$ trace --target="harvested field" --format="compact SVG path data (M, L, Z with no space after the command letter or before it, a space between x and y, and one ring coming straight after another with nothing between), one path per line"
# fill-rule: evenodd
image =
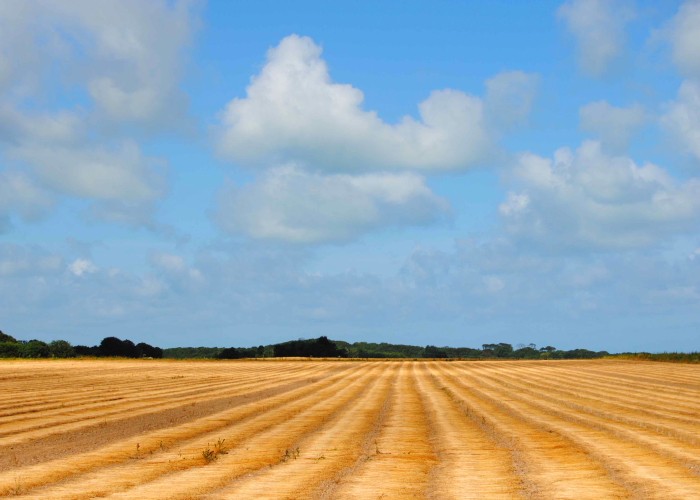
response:
M636 498L681 499L700 498L700 366L632 361L295 361L46 360L48 361L0 361L0 495L33 498L69 499L82 498L437 498Z

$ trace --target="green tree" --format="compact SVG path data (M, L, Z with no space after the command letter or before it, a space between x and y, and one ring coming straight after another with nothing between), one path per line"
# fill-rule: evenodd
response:
M49 343L49 347L51 355L56 358L69 358L77 356L72 345L68 342L64 340L56 340Z
M17 342L0 342L0 358L16 358L21 356L20 352L20 348L21 344Z
M446 352L433 345L427 345L424 350L423 355L424 358L446 358L448 357Z
M33 339L25 343L20 343L20 356L26 358L47 358L51 356L51 352L49 346L45 342Z
M231 347L229 348L225 348L216 356L220 359L239 359L244 357L244 353L240 352L237 348Z
M17 343L17 340L13 337L7 334L6 334L0 330L0 342L4 342Z
M490 357L505 358L512 357L513 353L513 348L511 344L505 343L498 343L496 344L483 344L483 351L484 357Z

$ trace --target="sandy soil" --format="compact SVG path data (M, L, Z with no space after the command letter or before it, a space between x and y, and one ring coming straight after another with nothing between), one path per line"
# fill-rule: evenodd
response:
M363 361L331 360L189 361L153 360L34 360L0 362L0 496L61 499L96 498L275 498L398 498L558 498L582 499L636 498L679 499L700 498L700 366L630 361Z

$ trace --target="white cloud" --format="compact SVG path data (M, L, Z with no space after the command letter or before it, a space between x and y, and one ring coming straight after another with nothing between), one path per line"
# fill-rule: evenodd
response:
M92 274L98 271L98 269L92 261L88 259L78 258L71 263L68 267L69 271L76 276L80 277L87 274Z
M220 154L246 166L258 166L263 172L256 183L238 188L229 188L222 194L217 218L220 226L230 233L244 233L254 238L309 243L349 241L367 232L384 227L434 223L446 212L446 203L431 192L422 177L389 172L412 170L434 172L464 169L493 157L496 152L495 141L501 133L524 122L531 110L538 81L537 76L517 71L501 73L486 82L486 96L482 99L451 89L434 91L419 106L419 120L405 115L397 124L386 123L374 112L363 109L363 93L352 85L333 82L319 46L311 38L290 35L268 51L266 64L249 85L246 97L233 99L222 113L218 137Z
M13 189L0 203L0 224L7 225L12 212L28 219L49 208L48 199L63 196L77 197L94 202L90 213L94 217L126 224L153 226L154 203L164 195L166 181L160 161L142 156L140 145L127 134L145 127L151 130L176 127L182 122L187 105L185 96L178 88L186 49L197 21L192 2L159 0L144 3L136 0L72 1L9 0L0 4L0 156L14 172L12 179L5 175L0 191Z
M509 232L519 238L554 247L584 247L596 249L620 249L641 247L659 242L662 238L697 229L700 212L700 180L694 179L682 183L675 180L664 170L652 164L639 166L625 156L610 156L603 152L599 142L585 142L576 152L565 148L556 151L552 160L528 153L521 155L513 172L513 180L521 188L512 192L501 206L500 211Z
M232 187L222 193L217 219L222 228L232 233L243 232L255 238L278 240L299 243L311 243L347 241L379 227L429 224L439 219L447 211L447 202L432 193L421 176L410 174L323 175L306 172L291 165L267 171L258 182L239 188Z
M645 111L641 105L635 104L629 107L615 107L604 101L596 101L583 106L579 112L581 129L594 135L607 148L615 152L625 152L633 135L645 122Z
M34 144L10 150L13 158L30 164L37 175L47 186L59 192L82 198L111 201L118 200L127 202L151 200L160 196L164 188L164 180L142 155L137 145L132 142L127 142L112 150L101 148L74 148L59 146L45 146Z
M484 160L493 149L492 137L484 115L484 104L481 99L455 90L435 91L419 105L419 121L407 116L395 125L384 123L375 112L362 109L363 93L352 85L336 83L331 80L326 63L321 57L321 48L309 38L291 35L268 52L267 63L247 88L247 97L233 99L223 112L219 138L219 149L222 155L235 161L259 165L277 164L292 161L302 165L358 171L374 168L412 168L430 170L448 170L461 169ZM492 83L493 92L515 96L520 87L529 92L528 76L513 74ZM519 108L518 115L527 110Z
M676 100L670 103L666 112L661 119L661 124L669 133L672 140L681 146L685 152L700 160L700 82L687 80L682 83Z
M579 65L585 73L591 76L599 76L606 72L612 62L619 58L623 52L625 43L625 27L632 17L632 11L627 2L623 2L611 0L569 0L559 8L558 15L566 24L567 28L576 40L577 45Z
M9 103L0 101L0 142L14 144L31 140L43 143L52 143L74 144L81 139L84 133L83 117L75 112L64 110L52 113L42 113L25 111L21 112Z
M672 45L673 60L684 75L691 77L700 77L700 1L696 0L688 0L681 5L677 13L666 28L665 33L669 39Z
M111 120L164 125L186 109L186 98L178 87L183 65L183 51L189 45L196 23L192 1L167 2L163 0L147 2L135 0L108 0L96 2L90 0L56 1L21 0L4 2L0 12L0 82L12 88L17 96L33 90L40 84L46 68L55 67L62 71L65 84L76 74L85 80L76 83L85 85L102 117Z

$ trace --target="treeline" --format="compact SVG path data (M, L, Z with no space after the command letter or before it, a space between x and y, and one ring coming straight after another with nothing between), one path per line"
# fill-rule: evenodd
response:
M322 357L345 358L349 356L347 349L339 346L340 342L330 341L326 336L322 336L317 339L303 339L268 345L261 345L257 347L230 347L226 348L198 347L181 347L164 349L163 354L165 358L182 359L201 359L205 358L226 359L289 357Z
M48 343L34 339L27 341L18 340L11 336L0 331L0 358L68 358L76 356L73 346L66 341L60 340L56 340Z
M333 341L324 336L314 339L302 339L254 347L180 347L163 349L141 342L136 344L130 340L107 336L97 346L72 345L64 340L56 340L48 343L35 339L27 341L19 340L0 331L0 358L67 358L83 356L98 357L195 359L231 359L289 357L335 358L470 359L590 359L606 357L641 360L692 363L700 363L700 352L684 353L627 353L611 354L606 351L593 351L586 349L561 350L552 346L538 347L534 344L512 346L508 343L483 344L481 348L424 346L383 343Z
M592 351L585 349L560 350L552 346L538 348L533 344L514 347L507 343L483 344L481 348L457 347L418 346L401 344L333 341L323 336L317 339L291 341L282 343L255 347L231 347L227 348L191 347L165 348L163 352L164 358L187 359L199 359L204 358L227 359L285 357L384 358L477 359L591 359L610 355L607 351Z
M457 358L466 359L590 359L604 357L610 354L606 351L593 351L585 349L560 350L552 346L537 348L536 344L522 345L515 347L508 343L483 344L481 348L459 347L441 347L430 345L423 347L382 343L372 343L358 342L353 344L346 344L350 357L365 358L419 358L442 359Z
M72 345L64 340L57 340L47 343L36 339L27 341L18 340L11 336L0 331L0 358L71 358L81 356L110 357L144 358L163 358L163 352L161 348L152 346L143 342L136 344L129 340L124 340L114 337L107 337L97 346Z
M90 347L81 345L74 348L77 355L84 356L109 357L144 358L163 358L163 348L155 347L143 342L136 344L130 340L126 339L123 340L116 337L105 337L98 346L94 346Z

